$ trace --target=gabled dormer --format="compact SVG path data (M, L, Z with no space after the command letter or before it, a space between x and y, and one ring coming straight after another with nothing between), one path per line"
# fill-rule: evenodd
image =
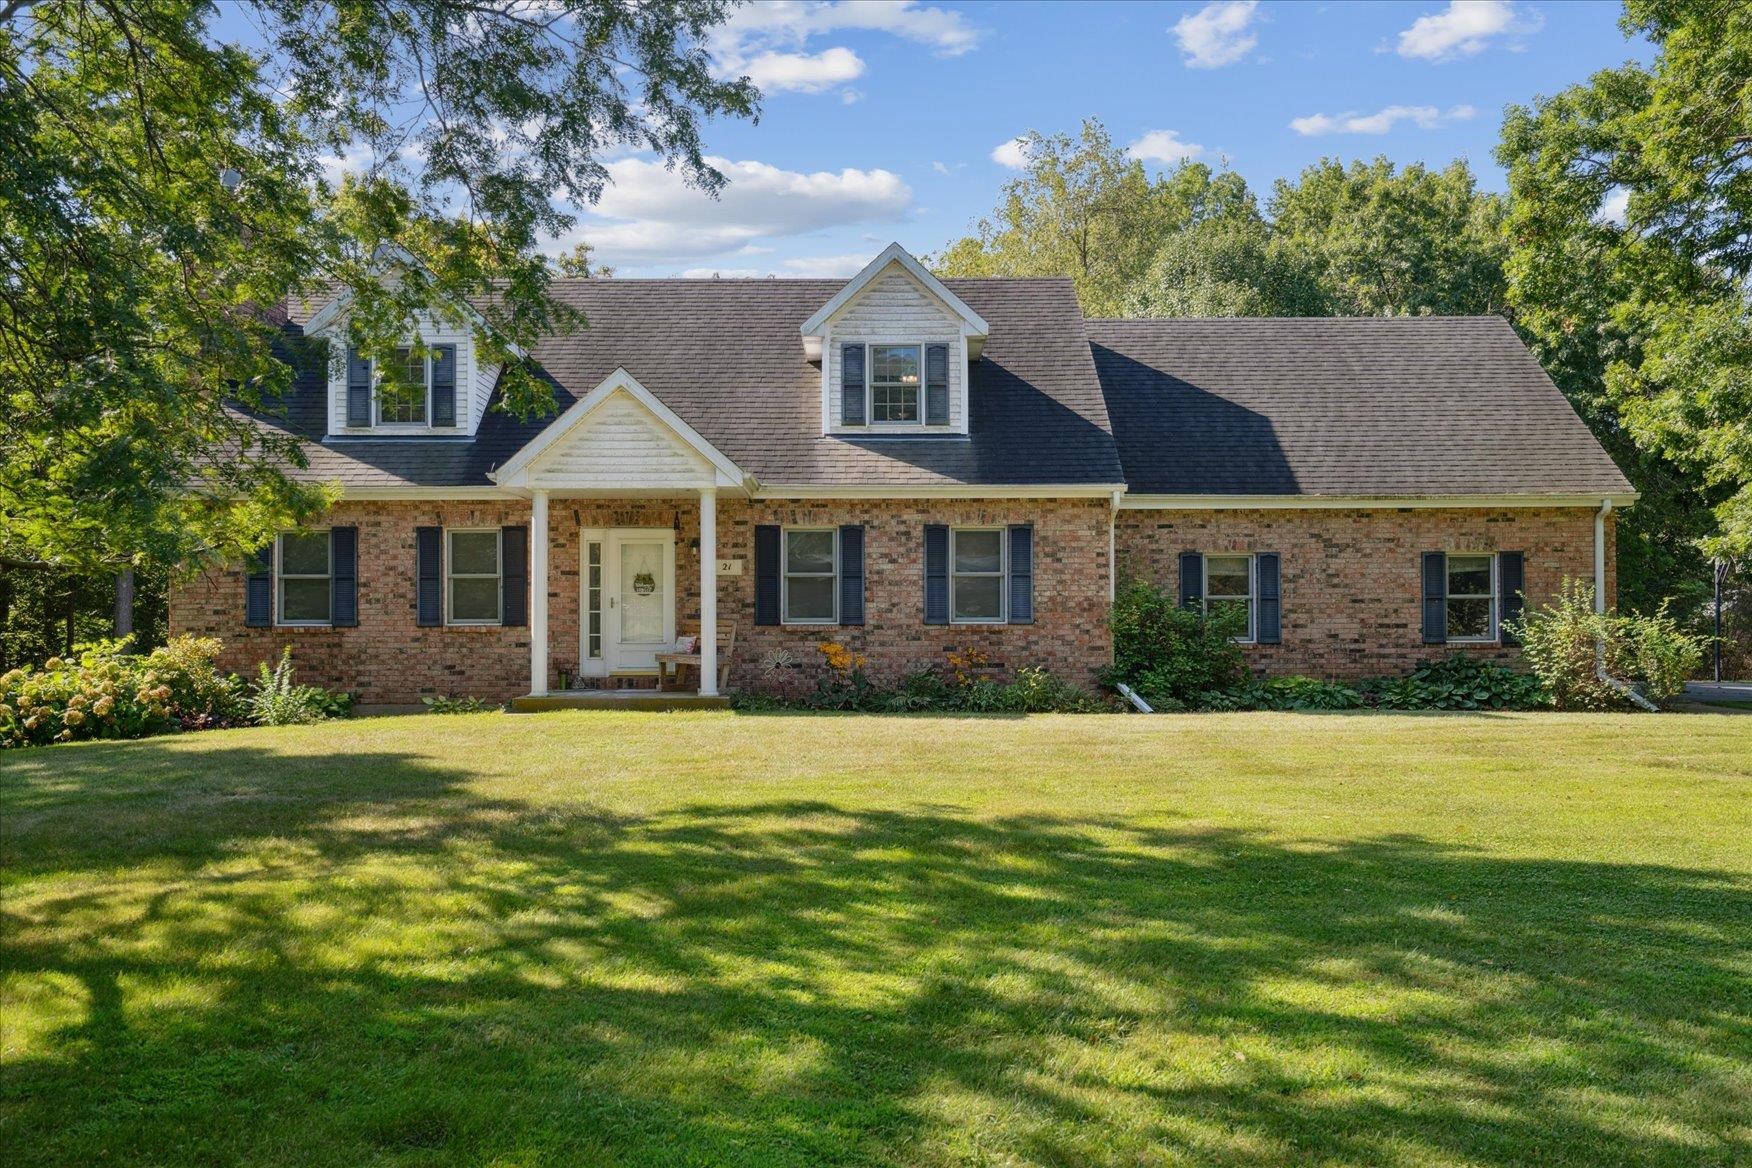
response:
M833 435L898 437L967 435L969 415L969 362L979 359L989 329L985 321L896 242L888 246L801 327L807 356L822 366L822 432Z
M344 292L318 311L305 326L306 336L326 338L333 344L328 370L327 437L416 438L471 437L477 431L500 372L500 364L484 358L475 342L475 331L489 326L475 310L464 305L453 319L433 313L418 313L413 331L403 337L394 372L346 347L346 327L350 296Z

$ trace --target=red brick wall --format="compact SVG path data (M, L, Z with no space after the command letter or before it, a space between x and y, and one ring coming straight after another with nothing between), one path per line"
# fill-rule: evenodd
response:
M1120 580L1140 578L1177 590L1180 552L1279 552L1281 560L1282 644L1246 646L1247 661L1261 673L1347 678L1400 672L1418 663L1459 653L1510 661L1515 651L1498 645L1428 646L1421 644L1421 553L1425 551L1522 551L1525 555L1525 593L1536 604L1554 595L1566 577L1593 582L1594 509L1520 509L1491 510L1447 509L1178 511L1122 510L1115 535ZM1608 602L1615 590L1613 531L1607 520Z
M720 620L738 619L738 644L732 684L764 691L791 693L813 688L822 664L817 643L831 639L867 656L870 675L888 682L911 670L942 663L948 650L978 647L1002 675L1024 666L1044 666L1068 681L1089 686L1095 671L1110 662L1108 552L1110 506L1106 500L837 501L730 502L720 508L720 556L744 559L743 576L721 579ZM753 526L825 526L859 522L866 526L866 624L861 627L758 627L754 626ZM1035 622L1030 625L924 625L923 620L923 528L928 522L960 526L989 526L1029 522L1035 525Z
M836 639L867 655L871 674L888 681L911 669L942 662L946 650L977 644L1003 673L1022 665L1041 665L1084 685L1108 659L1108 504L1098 501L753 503L725 497L719 505L717 558L742 560L742 575L719 578L719 622L738 622L732 686L791 693L812 688L820 670L819 640ZM355 693L366 704L411 704L431 694L502 699L528 692L529 630L488 627L417 627L414 528L424 525L455 527L528 523L527 503L360 502L340 504L321 523L359 527L359 625L355 628L245 628L242 572L236 567L210 572L171 593L171 631L216 636L226 643L222 666L247 674L291 644L299 679ZM1026 626L924 626L922 619L922 528L926 522L974 525L1036 523L1036 622ZM754 627L753 528L760 523L806 525L866 524L866 625L860 628ZM698 506L695 500L619 501L550 500L549 602L550 686L561 668L577 670L580 644L580 531L587 528L666 527L676 531L677 630L696 630L699 616Z

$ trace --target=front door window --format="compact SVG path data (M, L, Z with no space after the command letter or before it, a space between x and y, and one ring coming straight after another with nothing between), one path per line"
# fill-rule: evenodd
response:
M623 644L652 645L664 643L668 598L666 594L665 543L653 540L625 540L620 545L620 570L619 591L620 613L620 639Z

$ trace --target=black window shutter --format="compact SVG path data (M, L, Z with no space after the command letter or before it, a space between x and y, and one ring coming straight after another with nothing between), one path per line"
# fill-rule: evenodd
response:
M439 626L443 623L442 604L442 528L422 526L416 528L417 566L417 625L423 627Z
M357 528L352 526L330 528L331 574L331 625L335 627L354 627L358 626L357 603Z
M502 591L501 624L506 627L525 627L528 623L529 592L530 588L528 557L529 528L523 524L501 527L501 585Z
M1009 544L1009 579L1008 624L1030 624L1034 622L1034 529L1032 524L1011 525L1008 530Z
M755 625L760 626L776 626L780 624L780 580L781 528L776 525L757 525L754 533L755 611Z
M361 357L355 349L349 348L347 366L347 426L369 426L371 421L372 364L369 360Z
M433 427L454 427L456 423L456 345L439 345L431 347L431 417Z
M930 425L948 425L950 421L948 375L949 346L940 344L926 346L925 352L926 422Z
M1499 604L1499 630L1502 622L1521 617L1524 605L1524 554L1520 552L1502 552L1498 554ZM1509 645L1519 643L1508 630L1500 630L1502 644Z
M840 586L839 623L843 626L862 626L865 622L865 529L863 525L843 525L839 528Z
M924 527L924 623L938 625L949 624L948 567L948 526L931 524Z
M1278 644L1281 640L1281 612L1280 557L1279 553L1258 553L1255 557L1256 587L1256 642L1263 644Z
M247 627L267 627L272 624L273 602L273 584L271 558L274 549L271 543L268 548L253 554L246 561L246 577L245 586L246 616L245 623Z
M1446 556L1444 552L1425 552L1422 556L1422 639L1424 644L1444 644L1447 639L1446 612L1446 595L1447 579Z
M1179 557L1179 602L1182 607L1201 607L1203 598L1203 579L1204 575L1203 554L1196 552L1182 552Z
M863 426L866 422L865 407L865 347L861 344L844 344L842 348L842 380L841 393L842 407L841 424L848 426Z

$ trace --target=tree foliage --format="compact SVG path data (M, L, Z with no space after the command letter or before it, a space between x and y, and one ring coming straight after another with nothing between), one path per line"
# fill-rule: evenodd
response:
M944 276L1070 276L1087 315L1114 315L1152 258L1148 244L1188 224L1226 212L1236 201L1250 198L1240 177L1196 163L1186 163L1152 178L1142 164L1117 146L1099 119L1085 119L1078 137L1032 131L1021 140L1027 170L1004 186L994 212L977 223L973 234L953 242L930 262Z
M754 114L753 86L712 77L702 39L727 13L723 0L334 0L252 0L241 8L262 38L255 50L223 42L213 27L219 10L200 0L48 0L0 5L0 542L0 556L92 569L251 550L279 527L324 506L327 495L285 477L301 456L285 432L252 425L236 407L272 415L300 360L324 360L323 352L289 352L271 309L289 295L351 295L347 340L371 356L386 356L425 310L472 327L483 353L500 360L569 317L545 295L551 271L536 246L571 223L554 198L590 203L608 181L602 153L618 143L656 151L696 186L714 192L725 180L704 158L698 126L703 118ZM509 360L503 406L525 416L552 406L545 384ZM321 161L332 155L360 164L336 184L326 179ZM486 323L462 311L472 301Z
M1660 47L1652 68L1631 64L1598 73L1587 82L1508 113L1498 155L1511 176L1510 299L1544 359L1610 447L1623 456L1645 498L1632 518L1639 527L1663 512L1687 544L1696 536L1711 554L1744 557L1752 550L1752 219L1752 9L1702 0L1631 0L1622 23ZM1686 575L1704 579L1696 551L1661 549L1685 560Z

